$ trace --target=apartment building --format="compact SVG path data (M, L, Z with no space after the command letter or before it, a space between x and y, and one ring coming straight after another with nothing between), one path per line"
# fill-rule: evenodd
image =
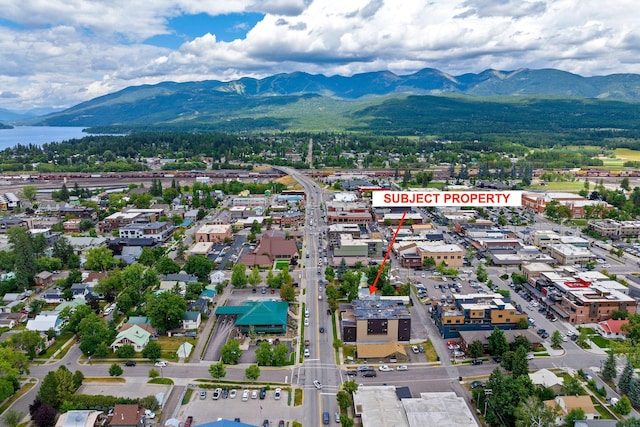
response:
M605 220L589 221L587 225L589 229L597 232L600 236L609 238L615 240L630 237L638 237L640 234L640 221L619 221L608 219Z
M376 297L353 300L351 304L341 306L341 317L342 337L344 342L361 343L388 342L392 341L409 342L411 332L411 316L407 306L403 300L383 299Z

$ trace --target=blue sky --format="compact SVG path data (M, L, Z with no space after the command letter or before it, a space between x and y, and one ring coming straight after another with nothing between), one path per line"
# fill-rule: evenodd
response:
M256 13L233 13L215 16L211 16L205 13L193 15L183 15L176 17L170 19L167 24L168 34L156 35L145 40L144 43L161 47L173 49L178 49L184 42L203 36L208 33L215 34L219 41L230 42L236 39L243 39L251 28L264 17L264 14Z
M409 74L424 68L437 68L453 76L469 72L477 73L486 69L555 68L586 76L620 73L640 73L640 28L637 24L637 0L616 0L605 4L592 0L401 0L375 0L10 0L3 2L0 23L0 108L21 111L37 108L60 109L131 86L169 81L232 80L244 77L262 78L273 74L300 71L316 74L349 76L358 73L386 70L399 74Z

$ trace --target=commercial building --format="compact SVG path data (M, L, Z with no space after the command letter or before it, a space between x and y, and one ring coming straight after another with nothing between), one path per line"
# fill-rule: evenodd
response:
M174 230L174 227L168 222L153 222L151 223L134 223L124 226L119 229L119 237L125 239L150 238L159 243L164 242L168 239Z
M229 224L204 224L195 234L195 242L199 243L202 242L220 243L225 241L225 239L230 239L232 235L232 226Z
M407 306L402 300L384 299L377 297L353 300L351 305L344 305L340 307L341 315L342 338L344 342L350 342L367 343L396 341L401 342L409 342L411 332L411 316Z
M638 237L640 234L640 221L620 221L608 219L603 220L593 220L588 222L587 227L602 236L613 240L622 239L629 237Z
M464 251L460 246L453 244L438 244L432 245L426 244L422 244L417 246L417 253L424 263L424 258L433 258L437 265L439 265L443 262L449 267L458 268L463 266L464 258Z
M383 243L382 239L354 239L351 234L342 234L337 245L334 248L334 258L349 257L354 257L377 258L381 257L383 253Z
M495 328L506 330L515 329L518 322L522 319L527 319L527 315L517 311L515 307L499 294L471 294L461 295L453 294L453 303L447 305L439 304L432 307L432 317L442 337L446 339L459 337L461 331L491 331Z
M583 264L589 262L594 261L596 257L588 248L581 247L565 244L553 244L549 246L549 255L555 259L560 264L568 265Z

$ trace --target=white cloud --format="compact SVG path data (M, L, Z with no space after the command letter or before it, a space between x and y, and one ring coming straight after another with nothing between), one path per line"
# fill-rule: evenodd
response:
M392 0L187 0L114 0L108 1L68 0L23 0L3 5L2 18L17 25L0 27L0 88L16 97L0 97L0 107L14 109L48 106L67 106L129 86L170 80L179 81L212 79L225 80L246 76L261 77L281 72L304 71L314 73L351 75L356 73L388 69L401 75L427 67L438 68L450 74L481 71L487 68L509 70L521 68L558 68L585 75L596 75L623 72L640 73L640 33L637 29L634 1L618 0L606 4L593 0L406 0L400 6ZM266 15L241 39L225 42L209 34L187 41L176 51L142 43L150 37L169 33L168 22L173 17L204 12L214 15L259 11Z

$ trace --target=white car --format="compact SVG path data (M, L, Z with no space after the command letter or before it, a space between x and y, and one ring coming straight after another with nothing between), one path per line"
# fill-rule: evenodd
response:
M222 392L222 390L221 388L217 388L213 391L212 398L213 400L217 400L219 399Z
M155 413L150 410L145 410L144 416L148 419L152 419L155 418Z
M316 380L315 381L314 379L313 384L315 387L315 388L319 390L322 389L322 385L320 381Z
M394 370L390 367L386 365L381 365L379 368L380 371L385 372L389 372Z
M304 322L304 326L309 326L309 318L305 318Z
M235 389L231 389L229 394L229 398L236 398L237 392L237 390Z
M399 371L407 371L408 369L407 365L400 365L398 366L397 366L396 370Z
M415 352L415 354L419 353L419 351L418 347L414 345L414 346L411 347L414 354Z
M253 390L251 393L251 398L253 399L257 399L258 397L258 390Z
M305 348L304 351L304 357L310 357L310 350L307 348Z
M165 361L159 361L154 364L155 367L165 367L167 366L167 362Z
M242 394L242 401L247 401L249 398L250 393L249 390L245 389Z
M526 359L528 360L532 360L534 359L534 355L532 354L527 354Z
M276 400L280 400L281 396L281 388L276 388L274 394L274 399Z

